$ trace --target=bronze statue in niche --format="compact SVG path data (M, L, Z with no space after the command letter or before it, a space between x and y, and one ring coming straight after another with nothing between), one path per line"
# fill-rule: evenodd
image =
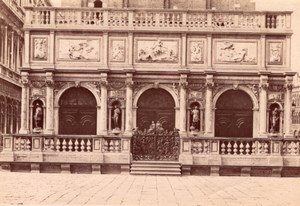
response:
M193 108L190 113L190 130L193 131L200 131L200 113L198 105L196 105L191 108Z
M280 123L280 112L278 108L276 107L274 107L273 110L271 110L269 117L269 132L272 133L278 133L279 131L280 125L279 127Z
M37 132L43 129L43 115L44 117L43 110L42 105L43 105L41 101L37 101L34 103L33 112L33 128L35 132Z

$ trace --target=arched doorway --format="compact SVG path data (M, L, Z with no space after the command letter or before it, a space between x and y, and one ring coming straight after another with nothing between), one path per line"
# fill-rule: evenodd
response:
M215 121L215 137L252 137L253 133L253 106L252 101L248 94L243 91L239 90L228 90L221 95L218 100L216 104Z
M75 88L71 88L64 92L60 99L59 104L60 107L59 112L59 134L75 134L92 135L96 135L96 114L97 116L96 105L97 107L96 101L92 93L88 90L82 87L78 88L73 87Z
M172 96L166 91L162 89L149 89L144 92L140 97L137 103L138 108L137 115L137 124L139 131L135 133L132 139L132 148L133 160L170 161L177 161L179 157L179 150L180 140L178 132L174 131L175 123L175 103Z
M172 96L166 90L162 89L149 89L144 92L140 97L137 104L138 108L137 113L137 126L140 130L149 129L153 120L156 124L158 120L162 125L163 129L168 130L173 130L175 127L175 103Z

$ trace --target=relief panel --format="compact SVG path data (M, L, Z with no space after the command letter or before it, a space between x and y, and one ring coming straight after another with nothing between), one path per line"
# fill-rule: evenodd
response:
M205 40L201 39L192 39L188 40L188 64L204 64L204 55L205 49L204 51L205 45Z
M156 39L136 39L135 44L135 62L138 63L179 63L179 39L158 39L154 38Z
M267 65L283 65L283 45L284 47L283 41L268 41L267 44Z
M258 48L257 44L258 44L256 40L247 41L229 40L217 40L215 41L214 42L214 62L217 64L228 64L257 65L258 61Z
M31 59L33 61L48 61L48 53L49 55L48 46L48 37L46 36L33 36L32 39L32 47L31 52L32 50Z
M57 47L56 51L57 57L56 55L57 60L62 61L90 61L99 62L100 60L100 48L101 40L100 38L92 37L60 37L58 38L57 39Z
M109 48L110 52L110 56L109 58L110 62L117 63L125 63L126 61L126 40L125 38L121 39L120 38L116 39L112 38L110 40L110 46Z

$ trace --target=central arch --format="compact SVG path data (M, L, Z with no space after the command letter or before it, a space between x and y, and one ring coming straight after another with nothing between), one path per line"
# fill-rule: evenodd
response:
M216 103L215 122L215 137L253 137L253 105L252 100L249 95L245 92L241 90L235 90L231 89L221 94Z
M96 127L97 105L96 100L94 96L88 89L82 87L76 88L78 87L72 87L64 92L61 97L59 101L59 134L73 134L92 135L96 135Z
M153 120L156 124L157 120L161 123L163 128L169 130L173 130L175 127L175 103L170 93L163 89L159 88L155 89L156 88L151 88L142 93L138 100L137 105L137 127L142 130L148 129Z

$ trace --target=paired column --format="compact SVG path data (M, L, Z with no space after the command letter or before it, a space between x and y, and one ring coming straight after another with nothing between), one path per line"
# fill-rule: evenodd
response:
M130 135L131 133L132 135L133 123L132 109L133 97L133 84L134 86L133 78L133 74L131 73L127 73L126 82L126 109L125 129L125 133Z
M29 94L29 87L30 83L28 77L28 72L23 72L21 73L22 79L22 91L21 116L21 127L19 133L22 134L28 134L29 132Z
M103 135L107 134L107 84L108 86L107 77L107 73L101 73L100 81L101 91L101 104L100 115L98 115L99 129L100 130L98 135Z
M260 123L259 129L259 133L260 137L266 137L267 131L267 92L269 84L268 83L268 76L264 75L261 75L260 80L260 93L259 97L260 101L259 108L259 115L260 119L259 123Z
M214 89L213 75L208 74L206 77L206 90L205 107L205 131L204 135L207 137L211 137L213 135L212 130L213 114L212 110L213 110L212 106L213 98L213 87Z
M291 111L292 113L291 106L292 102L291 99L291 95L293 86L292 81L293 81L293 77L287 76L286 79L285 89L286 89L285 93L284 108L284 127L285 137L290 137L292 136L291 131Z
M53 134L54 132L54 120L53 116L54 112L54 99L53 101L54 94L53 85L54 87L53 74L52 72L46 72L46 110L46 123L45 134Z
M187 79L187 75L185 74L181 74L180 81L180 112L179 110L180 116L179 129L181 133L185 133L186 131L186 111L187 105L186 107L187 98L187 94L186 90L188 85Z

